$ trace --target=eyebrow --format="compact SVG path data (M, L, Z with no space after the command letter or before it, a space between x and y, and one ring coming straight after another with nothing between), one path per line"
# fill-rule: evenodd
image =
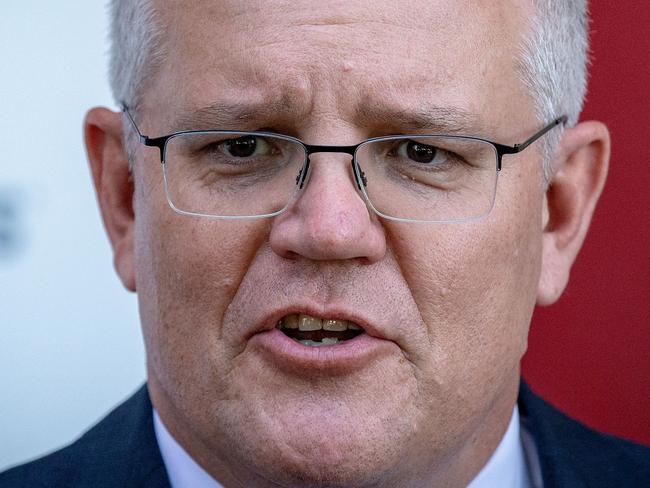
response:
M282 99L273 101L236 103L217 101L203 107L183 113L176 117L173 123L173 131L220 129L244 129L243 125L263 121L267 122L272 120L285 119L293 112L295 116L302 116L295 113L295 107L291 107L289 100Z
M358 125L370 128L380 128L394 131L398 133L421 132L470 135L475 136L488 136L488 128L480 122L479 116L460 107L431 105L423 104L415 108L401 107L378 101L370 101L366 99L360 103L355 112L355 118ZM287 98L270 101L234 103L223 101L217 101L203 107L182 113L174 119L171 129L175 131L204 130L219 129L244 130L259 129L255 125L262 123L266 125L278 121L286 122L290 120L303 120L309 116L310 106L300 110Z
M360 122L367 126L378 126L394 128L401 130L418 132L425 131L432 133L459 134L471 136L487 136L489 132L487 127L480 121L480 117L460 107L452 106L427 105L423 104L415 108L402 108L381 103L366 102L360 105L356 111Z

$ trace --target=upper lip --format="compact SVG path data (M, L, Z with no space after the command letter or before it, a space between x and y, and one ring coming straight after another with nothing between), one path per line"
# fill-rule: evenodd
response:
M364 332L375 338L386 340L393 340L388 337L387 332L357 312L353 311L348 308L336 307L329 308L327 307L318 309L312 305L304 304L296 304L292 306L271 311L265 315L263 319L257 323L249 330L244 338L246 341L256 334L274 329L281 318L287 315L294 314L305 314L316 318L344 320L350 321L355 323L364 329Z

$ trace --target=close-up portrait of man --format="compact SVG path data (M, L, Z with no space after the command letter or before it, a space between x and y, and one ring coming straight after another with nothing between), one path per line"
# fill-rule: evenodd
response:
M210 487L417 488L422 487L521 488L646 486L650 479L650 448L591 430L545 403L522 379L520 363L526 350L534 307L554 304L563 293L608 176L611 133L602 121L579 121L585 96L588 59L588 17L586 0L441 1L113 0L110 5L110 82L117 109L91 108L84 119L84 138L97 200L122 286L136 293L146 354L146 385L68 447L0 474L0 487Z

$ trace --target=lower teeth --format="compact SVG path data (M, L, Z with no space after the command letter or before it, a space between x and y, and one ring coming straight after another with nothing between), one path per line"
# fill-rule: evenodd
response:
M339 343L339 339L337 338L323 338L322 341L302 340L298 340L298 342L306 346L313 346L317 347L327 345L333 345Z

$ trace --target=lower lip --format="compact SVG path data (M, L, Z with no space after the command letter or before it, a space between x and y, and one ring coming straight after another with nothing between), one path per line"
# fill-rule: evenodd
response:
M326 370L333 373L343 373L358 369L369 364L374 360L384 355L394 354L398 348L394 342L373 337L365 333L359 335L354 338L334 345L312 346L306 346L287 336L277 328L253 335L249 341L249 346L261 350L268 360L279 367L288 368L294 372L303 373L318 370Z

